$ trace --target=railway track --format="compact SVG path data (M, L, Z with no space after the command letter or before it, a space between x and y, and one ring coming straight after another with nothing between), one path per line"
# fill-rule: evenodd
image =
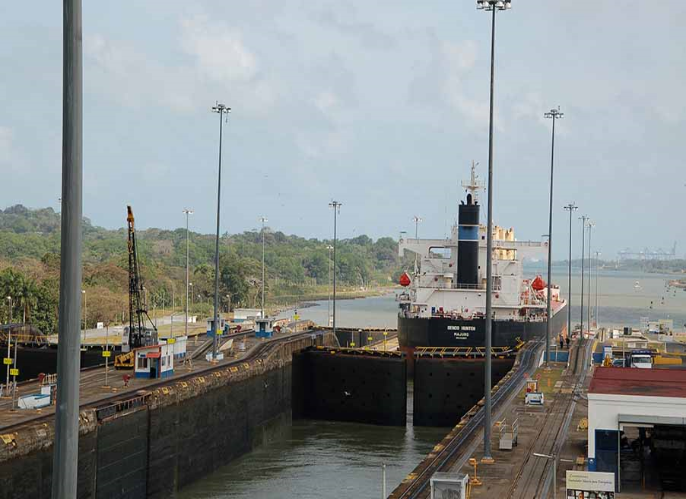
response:
M575 408L575 394L585 381L585 366L588 354L589 340L581 338L574 351L567 370L567 374L570 378L565 389L555 397L554 401L550 407L545 409L548 415L537 436L532 441L531 445L525 450L526 458L518 474L515 478L509 490L508 498L515 499L543 498L547 497L551 484L553 466L558 463L533 456L533 452L557 456L565 440L570 420Z
M145 385L137 390L124 391L93 401L86 402L80 405L80 410L89 409L95 409L120 402L138 396L137 391L150 391L157 388L174 384L181 381L185 381L200 375L204 375L236 365L250 361L267 354L274 350L277 346L294 340L301 339L321 334L321 332L313 331L306 331L258 343L248 350L245 356L240 358L214 365L194 369L193 371L158 380ZM0 426L0 433L4 434L11 433L24 426L37 423L49 421L54 418L54 409L46 414L37 414L19 422L4 426ZM251 331L246 331L226 336L229 338L243 337L253 333ZM104 373L98 373L104 378ZM89 379L93 379L89 373Z
M434 473L448 470L458 460L465 445L482 426L485 417L483 408L479 408L471 417L452 440L428 462L426 460L420 464L422 468L416 475L410 485L403 489L401 485L390 497L394 499L412 499L427 496L429 491L430 478ZM500 406L508 401L510 395L517 392L520 388L523 381L524 373L531 372L536 362L537 355L541 347L540 342L530 342L521 351L521 357L514 373L492 396L492 409L494 414Z

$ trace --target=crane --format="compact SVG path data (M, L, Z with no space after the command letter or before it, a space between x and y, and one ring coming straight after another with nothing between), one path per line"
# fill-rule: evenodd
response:
M132 349L144 346L157 344L158 340L157 329L147 313L147 304L141 297L144 288L140 274L136 238L135 221L131 205L127 209L128 241L129 299L129 325L125 327L122 339L122 355L115 357L115 368L134 368L134 358ZM145 327L148 321L151 327Z

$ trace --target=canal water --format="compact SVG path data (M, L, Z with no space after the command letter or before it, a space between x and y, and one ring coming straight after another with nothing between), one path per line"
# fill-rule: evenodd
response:
M285 432L285 437L263 446L215 472L202 480L181 490L180 499L212 498L221 499L272 499L288 497L332 499L342 497L361 498L376 498L381 496L382 465L387 464L387 493L397 485L447 432L445 428L384 427L360 424L306 420L296 420ZM600 271L598 280L600 325L639 326L641 316L652 320L672 318L676 329L683 330L686 322L686 292L666 289L665 283L674 276L621 271ZM395 327L397 306L394 293L385 296L351 300L339 300L337 306L337 324L343 327ZM302 319L310 319L321 324L326 324L328 302L322 301L296 311ZM579 321L580 280L574 276L572 284L572 319L575 324ZM567 268L554 268L554 282L561 285L563 296L567 296ZM545 269L528 268L525 275L533 277L537 272L545 274ZM592 282L593 300L595 304L595 277ZM283 316L293 315L294 311L286 311Z

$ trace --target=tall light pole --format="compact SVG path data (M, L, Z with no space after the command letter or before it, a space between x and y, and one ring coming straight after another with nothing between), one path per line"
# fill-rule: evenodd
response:
M580 329L581 339L583 339L583 330L584 308L584 283L585 271L584 267L585 249L585 234L588 217L589 216L583 215L579 218L582 222L582 246L581 269L581 285L580 308Z
M598 288L599 266L599 257L601 254L601 252L597 251L595 253L595 319L596 327L597 329L599 324L598 313Z
M592 229L596 225L589 220L588 224L588 255L589 259L588 270L588 302L587 313L589 333L590 333L592 325L591 320L592 305L591 298L591 283L592 273L591 269L592 265L592 247L591 243L592 235Z
M545 356L545 366L548 367L549 358L551 327L551 321L552 317L551 308L551 301L552 295L551 291L552 269L552 249L553 203L554 181L554 158L555 136L555 125L556 121L565 115L560 111L558 105L558 109L551 109L551 111L544 113L544 117L552 120L551 150L550 171L549 217L548 246L547 279L547 310Z
M327 245L326 247L329 252L328 271L329 269L328 278L328 299L327 308L328 312L327 317L327 325L330 326L332 325L331 310L331 286L332 264L332 254L333 246Z
M230 108L221 103L218 103L212 107L212 111L219 114L219 150L217 200L216 232L215 247L215 283L214 298L213 335L213 339L212 360L216 361L218 340L217 339L219 328L219 248L220 226L221 178L222 156L222 134L223 130L222 126L225 117L231 112Z
M189 290L190 286L189 277L189 216L193 214L193 210L189 209L184 209L183 212L186 216L186 281L186 290L185 313L185 333L186 339L188 336L189 296L190 291Z
M477 0L477 9L488 11L492 12L491 25L490 89L489 114L489 145L488 168L488 196L486 270L487 274L485 336L485 363L484 396L485 402L484 409L485 413L484 424L484 449L482 462L489 463L494 462L491 452L491 367L492 333L492 263L493 241L493 172L494 104L495 27L496 11L511 9L511 0Z
M265 317L265 223L268 221L266 217L262 216L259 220L261 221L262 227L261 231L262 233L262 279L261 302L261 318L264 319Z
M82 266L81 254L82 246L82 115L82 0L63 0L63 86L61 221L61 237L60 282L57 374L59 381L56 400L51 495L53 499L77 497L77 483L79 424L80 343L79 333L81 300Z
M333 208L334 219L333 232L333 304L332 325L333 333L336 334L336 273L336 257L337 235L337 214L340 213L340 208L343 204L335 200L329 203L329 207Z
M572 266L572 213L579 208L574 203L570 203L563 208L569 212L569 244L568 267L568 296L567 313L568 317L567 324L567 335L568 339L571 338L572 331L571 328L571 311L572 289L572 282L571 278Z
M412 220L415 224L415 239L418 239L418 226L423 220L422 218L416 215L414 216L413 216Z
M7 350L7 354L6 359L11 359L11 327L12 305L12 299L11 295L6 297L8 304L8 331ZM6 364L6 388L9 394L10 384L10 365L9 360L5 360Z

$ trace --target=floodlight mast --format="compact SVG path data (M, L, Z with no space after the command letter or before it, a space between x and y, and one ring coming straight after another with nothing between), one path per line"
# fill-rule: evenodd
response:
M484 407L485 416L484 421L484 449L482 462L494 463L491 453L491 366L492 336L492 295L493 291L492 280L493 227L493 166L494 110L495 28L496 11L511 9L511 0L477 0L477 9L488 11L492 11L491 25L490 89L489 118L488 192L487 235L486 270L487 274L486 295L485 348Z

